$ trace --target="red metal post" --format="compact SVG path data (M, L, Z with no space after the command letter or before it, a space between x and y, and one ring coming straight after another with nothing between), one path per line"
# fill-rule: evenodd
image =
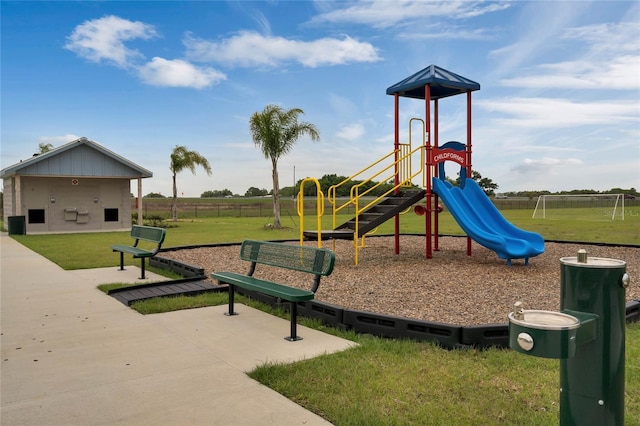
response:
M425 128L426 136L425 140L426 150L426 161L427 176L426 189L426 206L427 214L425 215L426 241L426 258L429 259L433 257L431 243L431 214L432 210L431 185L431 171L432 161L431 156L430 127L430 87L427 83L425 86Z
M434 241L433 248L435 251L439 251L439 222L438 199L438 195L434 193L433 201L435 208L434 224L433 235ZM433 147L438 148L439 146L439 126L438 103L438 99L434 99L434 142ZM439 175L438 167L435 167L434 171L434 175L437 176Z
M472 120L471 95L471 91L467 91L467 142L466 146L467 150L466 156L467 168L467 177L470 178L472 177L472 159L471 155L472 151L472 135L471 130ZM471 238L467 235L467 255L471 257L472 245Z

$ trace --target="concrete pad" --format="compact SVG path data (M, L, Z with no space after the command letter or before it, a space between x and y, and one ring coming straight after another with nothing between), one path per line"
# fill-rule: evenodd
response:
M286 398L248 378L243 373L231 368L218 368L214 365L210 368L194 368L177 371L166 371L162 374L125 381L114 381L69 392L61 392L45 397L2 405L2 423L8 425L110 425L114 424L123 425L326 425L330 424L321 418L303 409Z
M184 310L148 316L150 320L192 343L211 353L240 370L248 372L265 363L289 363L343 350L353 347L355 343L328 335L319 331L298 325L298 335L304 339L293 342L284 339L290 332L290 322L241 304L235 304L235 310L239 315L229 316L223 315L228 309L227 305L190 310Z
M137 313L96 289L96 284L114 282L138 282L139 269L131 266L124 273L114 268L67 272L3 234L0 236L1 326L0 413L3 425L95 425L103 424L152 425L327 425L325 420L251 379L244 373L265 362L291 362L349 348L352 342L299 326L302 341L289 342L282 338L289 333L289 322L242 305L237 305L239 316L225 317L226 306L188 310L145 316Z

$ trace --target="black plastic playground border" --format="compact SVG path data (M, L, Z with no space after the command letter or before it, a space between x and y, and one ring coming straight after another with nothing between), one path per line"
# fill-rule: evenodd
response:
M341 329L352 330L358 333L365 333L387 338L409 339L435 342L445 348L452 349L501 347L508 348L508 323L500 323L465 326L426 321L371 312L354 310L316 300L305 302L298 302L298 315L322 320L326 325ZM202 268L159 256L155 256L150 263L154 266L172 270L180 274L188 273L190 278L207 278ZM239 288L237 292L253 299L274 307L290 309L288 302L283 302L278 298ZM640 300L633 300L626 303L626 323L640 321ZM209 247L213 248L218 247L239 246L240 243L212 244L180 246L160 249L164 252ZM583 242L555 240L545 240L545 242L564 244L577 244L618 247L640 248L638 245ZM273 242L294 242L299 240L269 240ZM170 285L175 281L168 281L156 285ZM443 237L466 237L457 235L439 235ZM394 235L379 235L368 238L387 237ZM406 236L422 236L422 234L402 234Z

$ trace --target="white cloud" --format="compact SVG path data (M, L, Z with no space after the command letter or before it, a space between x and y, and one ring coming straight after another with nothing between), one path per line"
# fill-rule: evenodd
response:
M398 25L408 21L417 22L431 17L438 18L465 19L505 9L511 6L507 3L482 4L478 2L456 1L394 1L380 0L378 1L359 1L348 6L324 12L311 19L310 23L316 24L325 23L353 23L367 25L377 28L386 28Z
M137 21L131 21L115 16L106 17L85 22L77 26L67 40L65 47L79 56L95 62L105 61L113 65L134 70L145 83L157 86L203 88L208 87L226 79L226 74L209 67L199 67L184 59L169 59L155 57L149 62L141 63L145 56L138 51L126 47L125 42L136 39L149 39L158 35L153 26ZM187 57L195 61L222 63L231 66L277 66L287 62L296 62L310 68L356 62L371 62L380 60L376 49L369 43L359 41L346 35L341 38L323 38L311 41L292 40L281 37L265 36L253 31L243 31L220 42L213 42L186 36L183 42L187 49ZM255 18L267 32L271 32L267 19L261 14L256 14Z
M570 147L566 147L551 145L517 145L513 146L510 146L509 149L515 152L520 152L518 153L527 152L552 152L556 153L561 152L581 152L584 150L578 148Z
M202 88L210 86L226 79L226 75L211 68L201 68L182 60L168 60L158 57L154 57L151 61L142 66L138 70L140 75L144 82L152 85L161 86Z
M266 17L263 13L257 10L253 10L250 14L253 19L257 24L259 28L261 28L263 33L267 34L271 34L271 28L269 20Z
M399 39L420 41L418 40L433 40L437 39L452 40L488 40L497 38L496 31L485 28L469 28L453 25L443 25L441 22L427 27L421 26L418 28L411 28L411 31L400 32L397 37Z
M203 88L211 86L227 78L224 74L214 69L195 66L187 61L179 59L167 59L155 57L149 62L141 64L137 61L144 58L143 54L138 51L127 48L124 42L136 39L149 39L158 35L153 26L137 21L131 21L115 16L107 16L102 18L85 22L77 26L69 37L65 47L82 57L97 62L104 60L119 67L124 68L134 69L145 83L157 86Z
M573 60L554 63L541 64L534 68L532 75L501 80L502 84L509 87L538 88L565 88L574 89L637 90L640 86L640 30L636 23L623 22L571 28L565 31L561 39L581 42L588 45L586 49L573 49L582 52L581 57Z
M312 41L306 41L292 40L281 37L265 36L253 31L242 31L237 34L219 42L205 40L196 38L188 34L183 41L187 49L187 57L192 61L222 63L228 66L239 66L243 67L260 66L274 67L287 62L296 62L311 68L322 66L344 64L354 62L372 62L380 60L376 48L369 43L362 42L345 35L342 39L332 38L323 38Z
M568 99L538 98L495 98L497 99L476 101L475 105L488 111L502 113L512 118L496 118L491 121L497 124L521 127L546 128L555 128L604 124L611 125L617 123L630 123L637 122L639 111L638 103L633 101L611 101L604 100L597 102L575 102Z
M144 57L139 51L130 49L124 45L124 41L136 39L149 39L157 35L153 26L137 21L130 21L113 15L85 22L75 27L71 35L67 37L67 42L64 47L84 58L94 62L99 62L103 60L110 62L120 67L128 67L134 59Z
M38 138L38 142L46 144L50 143L55 146L57 144L62 144L73 141L80 138L80 136L73 134L67 134L60 136L42 136Z
M572 25L584 8L588 7L587 2L524 2L518 18L510 24L516 27L516 39L510 44L489 52L489 56L494 57L492 73L486 77L492 80L497 79L503 75L511 75L513 70L517 69L525 63L540 63L540 56L549 50L550 46L556 46L567 28ZM511 41L512 37L505 38Z
M547 157L540 159L535 159L525 158L522 163L515 166L511 169L514 172L527 174L532 173L539 174L543 173L554 174L561 168L578 166L582 164L581 160L573 158L566 159L562 159Z
M640 56L627 55L614 58L610 61L598 62L579 61L563 62L555 64L543 64L538 67L541 72L534 75L501 80L501 84L508 87L535 88L552 88L618 90L637 90L640 86Z
M581 41L588 44L592 52L610 54L610 52L637 52L640 48L640 41L638 38L640 31L637 22L620 22L618 23L606 23L570 28L565 31L563 38L565 39ZM615 45L615 49L611 48Z
M365 131L364 127L362 123L354 123L347 125L340 128L337 133L336 136L342 139L345 139L350 141L354 141L360 139L364 135Z

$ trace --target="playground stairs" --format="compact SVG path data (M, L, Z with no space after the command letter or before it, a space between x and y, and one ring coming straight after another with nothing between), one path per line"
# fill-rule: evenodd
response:
M338 226L333 230L321 230L321 237L323 240L332 239L354 239L354 233L357 226L358 232L357 238L362 237L393 217L402 212L421 200L425 198L425 190L406 190L382 199L380 202L372 206L357 216ZM313 231L309 230L303 232L304 237L309 240L313 240L318 238L318 231Z

